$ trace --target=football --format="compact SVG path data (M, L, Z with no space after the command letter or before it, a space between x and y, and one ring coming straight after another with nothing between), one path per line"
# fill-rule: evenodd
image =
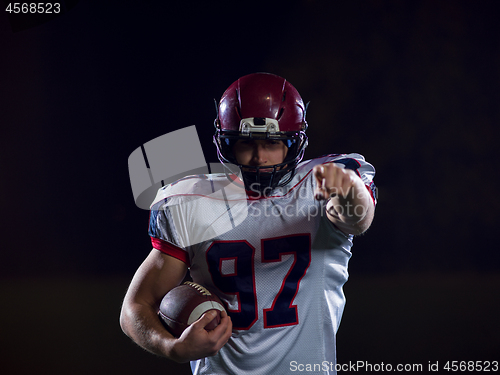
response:
M175 337L179 337L186 328L201 317L204 313L210 310L216 310L218 314L205 328L208 331L214 329L220 322L221 317L220 312L225 310L221 301L217 296L201 285L193 282L186 282L170 290L163 298L161 302L158 315L166 329Z

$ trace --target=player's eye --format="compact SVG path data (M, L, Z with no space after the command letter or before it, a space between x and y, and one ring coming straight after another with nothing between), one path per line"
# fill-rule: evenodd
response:
M266 144L270 145L271 146L280 145L282 142L279 140L267 140Z
M237 144L237 146L243 149L248 149L254 147L255 143L253 140L239 140Z

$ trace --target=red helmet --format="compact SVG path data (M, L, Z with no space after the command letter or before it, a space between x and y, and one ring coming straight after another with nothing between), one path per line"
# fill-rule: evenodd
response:
M228 87L222 96L217 109L218 113L215 122L216 132L214 136L214 142L217 147L219 160L224 164L229 163L237 165L247 171L242 170L243 179L248 190L270 191L277 186L284 186L290 181L294 174L295 168L302 158L307 144L307 138L305 131L307 127L306 116L306 107L296 89L283 78L269 73L255 73L240 78ZM283 141L288 148L287 154L284 162L273 166L260 167L239 165L234 157L232 149L238 139L271 139ZM268 172L271 167L274 171Z

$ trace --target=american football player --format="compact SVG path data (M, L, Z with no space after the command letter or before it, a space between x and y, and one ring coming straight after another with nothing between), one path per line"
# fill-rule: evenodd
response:
M360 154L332 154L305 161L301 161L308 143L306 113L307 108L297 90L284 78L269 73L256 73L239 78L224 93L217 107L214 141L219 159L227 168L226 173L191 176L161 189L151 208L149 228L153 249L135 274L124 300L121 315L121 325L124 332L145 349L178 362L190 361L193 374L287 374L305 364L314 364L319 373L335 374L336 353L335 340L345 302L342 288L347 279L353 237L366 231L373 220L375 207L374 169ZM159 302L166 293L181 282L188 272L194 281L215 291L227 308L218 327L208 333L204 328L214 317L207 312L177 339L164 329L157 316ZM230 184L242 186L243 195L232 197ZM214 198L215 190L224 191L224 200Z

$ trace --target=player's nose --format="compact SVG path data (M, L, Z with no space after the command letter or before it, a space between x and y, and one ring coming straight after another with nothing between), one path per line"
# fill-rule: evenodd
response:
M264 145L260 144L262 143L256 143L253 148L252 157L252 163L257 166L264 165L267 163L267 154Z

